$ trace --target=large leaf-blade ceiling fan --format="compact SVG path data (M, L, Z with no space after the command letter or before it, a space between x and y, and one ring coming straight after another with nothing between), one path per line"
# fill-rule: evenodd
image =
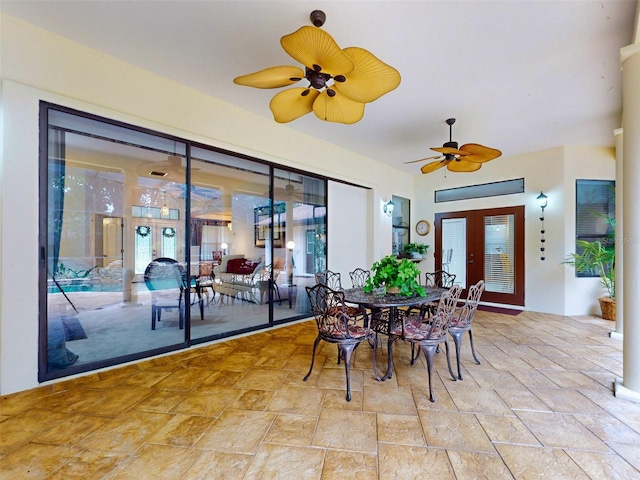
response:
M396 88L400 83L400 75L397 70L383 62L366 50L358 47L340 48L330 35L319 28L323 25L326 18L324 12L315 9L310 17L314 27L304 26L292 33L281 38L281 46L294 59L303 65L304 69L293 66L277 66L234 78L234 84L266 89L286 87L305 79L309 82L308 87L297 87L285 90L275 95L269 104L276 123L287 123L313 111L318 118L325 121L349 124L355 123L362 119L366 102L370 103Z
M473 172L479 170L484 163L499 157L503 154L501 151L496 149L473 143L465 144L458 148L458 143L452 140L452 125L456 122L455 118L450 118L445 121L449 125L450 133L450 137L449 142L444 143L442 147L433 147L430 149L443 154L417 160L405 162L405 164L421 162L437 159L420 167L423 174L432 172L446 166L449 171L458 172Z

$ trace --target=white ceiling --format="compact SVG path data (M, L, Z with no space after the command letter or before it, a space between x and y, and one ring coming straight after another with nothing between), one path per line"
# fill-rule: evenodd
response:
M279 38L309 24L310 11L321 8L328 16L324 28L341 47L362 46L399 71L403 80L398 88L366 106L364 118L353 126L324 122L310 114L281 127L298 129L340 146L416 174L422 163L403 163L435 154L428 147L439 147L450 138L446 118L456 117L452 139L461 143L478 143L499 149L509 156L565 145L613 146L613 130L621 126L621 93L620 48L633 43L637 0L379 1L171 1L54 1L0 0L0 10L4 12L268 118L272 118L268 103L277 90L262 90L234 85L232 78L272 66L298 64L281 49Z

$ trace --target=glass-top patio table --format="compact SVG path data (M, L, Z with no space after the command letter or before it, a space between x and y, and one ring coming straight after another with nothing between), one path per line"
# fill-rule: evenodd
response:
M371 310L371 327L376 333L388 335L388 359L387 372L380 378L377 369L375 351L373 357L374 374L377 380L382 381L392 377L393 365L393 343L402 336L391 333L398 331L398 322L402 322L399 307L414 307L420 305L439 301L441 295L447 289L436 287L425 287L426 296L407 297L395 294L380 295L372 293L365 293L362 288L344 289L345 302L356 304L363 308ZM403 330L400 323L400 332Z

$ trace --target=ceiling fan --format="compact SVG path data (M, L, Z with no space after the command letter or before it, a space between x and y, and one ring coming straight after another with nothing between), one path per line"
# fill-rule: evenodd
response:
M456 120L455 118L450 118L445 121L449 125L450 133L450 137L449 142L444 143L442 147L432 148L430 149L443 154L412 161L405 162L405 164L420 162L436 159L436 161L426 164L421 167L422 174L430 173L442 167L446 166L449 171L458 172L473 172L480 169L483 163L492 160L501 156L502 152L499 150L473 143L465 144L458 148L458 142L452 141L452 126Z
M315 9L309 16L314 26L304 26L292 33L281 38L280 44L288 54L304 66L304 70L296 66L277 66L234 78L234 84L264 89L286 87L302 80L309 81L308 87L298 87L285 90L275 95L269 103L276 122L285 124L313 111L320 120L348 124L356 123L363 117L365 104L373 101L396 88L400 82L400 75L397 70L383 62L366 50L358 47L340 48L331 36L319 28L323 25L326 19L325 13Z

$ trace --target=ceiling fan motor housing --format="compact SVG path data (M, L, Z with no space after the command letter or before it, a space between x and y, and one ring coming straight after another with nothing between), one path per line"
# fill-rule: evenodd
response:
M445 148L451 148L458 149L458 142L452 141L450 141L443 144L444 149Z

